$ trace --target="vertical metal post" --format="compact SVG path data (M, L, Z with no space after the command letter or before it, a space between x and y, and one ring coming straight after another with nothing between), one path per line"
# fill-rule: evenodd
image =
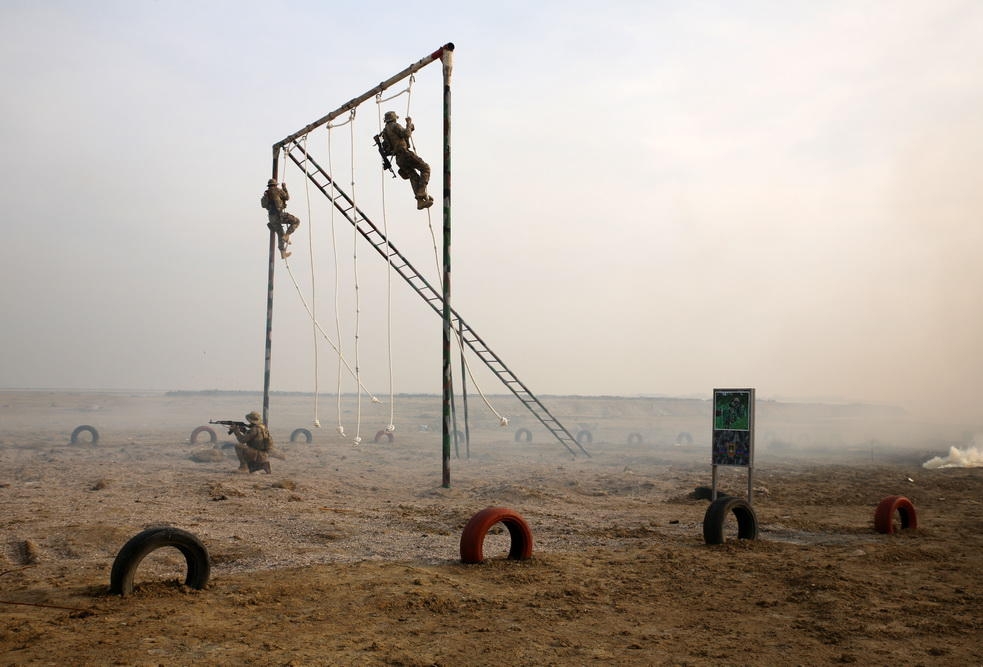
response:
M464 417L464 433L466 449L466 458L470 460L470 438L467 397L467 371L463 341L463 322L459 320L458 338L460 350L461 364L461 382L462 398Z
M267 305L267 314L265 342L264 387L262 422L269 426L268 414L269 410L271 367L272 335L273 300L275 257L277 246L276 232L270 228L269 247ZM278 161L279 149L274 147L273 154L272 177L276 181L278 174Z
M449 466L450 458L451 416L451 308L450 304L451 278L451 148L451 96L450 85L453 48L444 48L441 55L443 78L443 253L443 321L442 334L443 410L442 487L450 488L450 473Z

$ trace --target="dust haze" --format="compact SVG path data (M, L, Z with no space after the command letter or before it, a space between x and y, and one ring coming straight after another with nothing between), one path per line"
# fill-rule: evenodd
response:
M259 5L194 7L183 3L7 3L0 12L11 34L2 46L4 142L12 156L1 173L9 258L0 269L5 326L0 334L0 387L25 389L257 391L263 382L268 238L259 198L269 173L271 145L451 40L456 44L453 86L453 292L454 307L537 395L708 397L714 386L753 386L766 402L895 408L906 419L958 432L978 430L977 379L983 374L980 247L983 11L976 3L953 1L858 8L849 3L775 8L769 4L681 9L618 3L604 7L447 7L438 16L398 13L376 3ZM290 165L291 211L302 219L290 265L276 264L272 383L274 391L352 393L356 385L313 329L299 290L350 361L358 356L362 382L376 395L440 392L440 320L341 224L332 230L331 209ZM310 150L356 188L360 204L430 281L437 285L441 221L414 210L406 181L385 182L371 140L381 108L369 101L350 127L310 135ZM434 168L432 191L441 191L441 79L436 64L419 73L412 93L385 105L414 118L418 151ZM851 447L895 428L887 418L880 429L844 428L829 437ZM499 381L472 360L477 387L499 394ZM323 25L366 26L323 39ZM807 435L775 431L775 442L800 442Z

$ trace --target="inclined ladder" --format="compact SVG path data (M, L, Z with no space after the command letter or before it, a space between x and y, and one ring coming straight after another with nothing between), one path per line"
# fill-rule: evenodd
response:
M443 317L443 298L397 249L365 215L361 209L357 208L352 200L309 154L305 154L303 146L295 139L286 142L282 147L289 157L346 218L356 230L424 300L438 316ZM451 308L451 328L460 332L461 339L487 366L519 400L566 448L573 456L577 455L574 446L589 457L588 452L531 392L458 314Z

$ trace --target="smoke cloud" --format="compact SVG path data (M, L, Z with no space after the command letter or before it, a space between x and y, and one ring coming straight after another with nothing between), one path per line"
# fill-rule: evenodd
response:
M924 463L923 467L929 469L952 468L960 468L983 467L983 450L976 446L972 446L962 449L952 446L949 451L949 455L942 457L935 457Z

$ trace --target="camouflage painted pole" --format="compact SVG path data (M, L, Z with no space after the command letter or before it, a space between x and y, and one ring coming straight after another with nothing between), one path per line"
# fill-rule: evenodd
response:
M450 472L449 468L450 452L451 402L453 398L451 391L451 316L450 295L451 261L450 247L451 241L451 152L450 148L451 126L451 102L450 81L452 69L453 44L443 50L441 57L443 76L443 136L444 140L443 155L443 333L442 340L443 362L443 430L442 475L444 488L450 488Z
M264 391L263 402L263 423L269 426L268 416L269 408L271 369L272 334L273 299L276 242L276 233L271 227L269 245L268 274L267 309L267 315L265 339ZM273 156L272 177L275 181L278 174L278 150L274 150Z

